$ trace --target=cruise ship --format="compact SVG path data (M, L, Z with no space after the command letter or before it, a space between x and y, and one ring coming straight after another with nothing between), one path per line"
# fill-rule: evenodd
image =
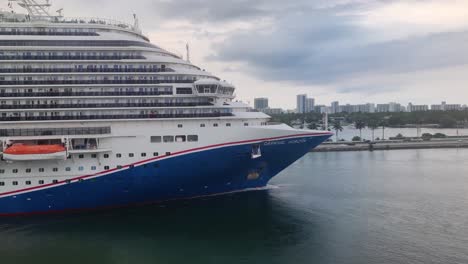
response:
M264 188L270 179L331 136L331 132L294 129L284 124L272 124L268 115L253 110L246 104L235 100L235 86L190 63L189 59L170 52L150 42L140 29L137 16L131 24L99 18L65 18L60 11L51 15L49 2L30 0L8 1L12 10L0 12L0 216L39 214L113 208L164 201L216 195ZM24 15L12 8L24 10Z

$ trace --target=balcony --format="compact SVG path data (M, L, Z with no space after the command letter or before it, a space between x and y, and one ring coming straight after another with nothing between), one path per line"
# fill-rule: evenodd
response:
M32 55L12 56L8 56L2 55L4 56L0 56L0 60L133 60L140 59L142 60L147 58L143 56L134 55L132 56L70 56L72 55L66 56L36 56Z
M172 72L176 72L172 69L168 68L131 68L133 69L125 68L120 69L110 68L84 68L80 69L74 68L48 68L44 69L26 68L20 68L14 69L10 68L8 69L0 69L0 73L149 73Z

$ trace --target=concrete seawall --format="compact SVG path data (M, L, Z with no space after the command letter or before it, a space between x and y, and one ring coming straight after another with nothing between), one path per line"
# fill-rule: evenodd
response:
M357 142L324 143L312 150L312 152L321 152L344 151L363 151L384 150L407 149L425 149L448 148L468 148L468 138L463 140L444 140L422 141L413 141L409 142L397 141L379 141L371 143Z

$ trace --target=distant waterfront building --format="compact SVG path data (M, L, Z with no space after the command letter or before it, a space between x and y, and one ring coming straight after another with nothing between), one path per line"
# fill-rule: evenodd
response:
M297 108L296 109L298 114L306 113L307 111L306 107L307 105L307 95L305 94L299 94L301 95L297 95L297 100L296 104Z
M415 112L428 111L429 109L428 105L414 105L411 103L409 103L407 109L408 112Z
M266 109L262 109L262 112L269 115L278 115L283 113L284 112L283 109L279 108L264 108Z
M307 98L306 101L306 112L314 112L315 108L314 110L315 104L315 99L313 98Z
M401 104L393 102L391 102L387 104L377 104L375 111L378 112L401 112L402 107Z
M332 114L340 112L339 103L338 101L335 101L331 103L331 112Z
M444 101L439 105L431 105L431 110L434 111L459 111L463 109L461 105L459 104L448 104Z
M254 107L256 110L260 110L265 109L269 107L268 102L268 98L255 98L254 101Z

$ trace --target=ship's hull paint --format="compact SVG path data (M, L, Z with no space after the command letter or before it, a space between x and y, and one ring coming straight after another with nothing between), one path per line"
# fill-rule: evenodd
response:
M110 208L138 204L219 194L259 188L266 186L269 180L295 161L328 138L329 134L324 135L297 137L268 141L260 143L262 156L253 160L251 155L252 147L251 143L231 145L183 154L168 158L152 160L144 164L137 164L96 177L79 180L46 188L17 193L9 194L0 198L0 215L7 215L49 213L84 210L99 208Z

